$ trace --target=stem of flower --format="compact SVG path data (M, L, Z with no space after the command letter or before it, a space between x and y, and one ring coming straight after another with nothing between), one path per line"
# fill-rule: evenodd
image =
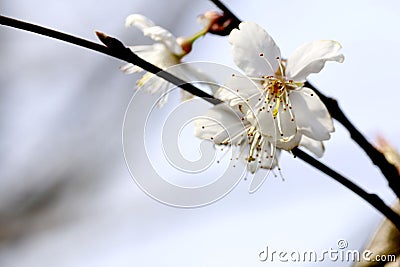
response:
M306 82L305 86L314 90L318 95L327 108L333 118L340 123L347 129L350 134L352 139L360 146L369 157L372 161L380 170L387 180L389 185L389 186L400 200L400 176L395 166L386 160L385 156L379 151L370 143L367 140L362 134L350 121L345 115L335 99L325 96L322 92L318 90L312 85L308 82ZM224 12L227 16L231 16L232 20L230 27L237 28L241 22L221 1L217 0L211 0L214 4ZM225 32L226 36L230 34Z
M376 194L372 194L367 192L357 185L337 172L327 166L298 148L295 148L291 151L294 155L332 178L353 192L358 195L378 210L384 215L400 230L400 216L384 203L382 199L377 196Z
M56 39L108 55L125 61L137 65L150 72L199 97L213 104L218 104L222 102L191 84L186 82L175 76L142 59L135 54L128 48L123 45L120 41L115 38L111 37L99 32L96 33L98 37L105 45L105 46L83 39L67 34L40 26L25 22L2 16L0 16L0 24L39 34ZM292 151L296 156L338 181L343 185L351 190L373 206L389 219L400 229L400 219L398 215L380 199L377 195L369 194L347 179L312 157L296 148Z

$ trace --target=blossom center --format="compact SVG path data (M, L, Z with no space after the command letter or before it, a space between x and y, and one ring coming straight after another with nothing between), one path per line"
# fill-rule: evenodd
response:
M268 112L272 111L274 119L276 118L280 109L284 111L288 109L292 109L289 98L290 91L294 90L299 89L303 86L303 83L297 83L290 79L287 79L285 75L285 68L283 63L279 56L276 59L278 62L279 67L273 76L261 76L261 82L263 93L263 97L259 99L259 105ZM291 118L293 122L294 119L292 113L290 111ZM260 57L264 57L264 53L260 53ZM268 64L272 69L271 65L265 57Z

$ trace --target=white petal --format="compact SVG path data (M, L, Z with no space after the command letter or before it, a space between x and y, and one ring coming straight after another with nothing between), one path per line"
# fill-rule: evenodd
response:
M137 83L138 88L140 88L152 94L156 93L160 93L164 92L167 87L168 87L169 83L163 79L156 76L151 73L147 72L146 74L142 76L142 77Z
M236 143L238 139L247 138L245 130L240 119L237 115L229 106L224 103L213 106L213 107L208 110L204 116L202 116L195 120L195 136L207 140L212 140L214 143L219 144L223 142L227 142L231 144L234 140Z
M233 100L238 98L242 99L244 97L241 97L239 93L235 90L240 90L234 88L244 88L239 84L240 83L236 84L233 82L231 82L232 78L230 78L227 83L228 85L225 85L219 88L215 94L215 97L223 101L229 102ZM232 83L236 86L233 88L232 85L230 85L228 84L232 84ZM241 82L239 79L238 82Z
M169 67L180 63L180 59L167 48L164 44L160 43L155 43L155 44L147 46L139 46L139 48L134 46L129 48L132 50L140 57L161 68L164 69ZM145 48L143 47L147 47L146 49L142 49L140 48ZM137 51L134 50L137 49Z
M130 63L126 64L125 65L120 67L120 70L127 74L137 73L143 71L143 69L142 68L137 66Z
M136 46L128 46L129 49L133 52L138 54L143 53L151 53L157 48L153 45L138 45Z
M184 53L180 45L177 43L176 38L172 33L165 29L159 26L154 26L147 28L143 29L144 36L148 36L154 40L154 41L164 43L162 44L166 45L171 52L176 55L180 55Z
M318 157L322 157L325 150L324 146L322 141L319 141L315 140L303 135L301 138L300 145L304 147L313 153Z
M125 26L128 27L132 26L132 25L138 28L143 31L144 29L155 26L154 22L142 15L138 14L132 14L128 16L125 21Z
M160 109L161 108L164 106L168 99L168 93L165 93L161 95L157 103L157 105Z
M142 78L137 81L137 88L148 92L151 94L159 93L160 94L160 98L158 100L158 106L161 107L164 105L167 100L168 96L168 91L169 89L172 85L168 82L163 79L158 77L151 73L147 72L146 74L142 76Z
M279 139L285 139L282 141L293 138L296 135L297 131L297 126L295 121L293 120L292 122L292 118L288 109L284 110L281 106L279 113L278 111L278 116L276 119L276 123L278 128L277 137Z
M256 118L254 122L252 122L252 125L257 125L257 127L263 136L270 137L274 138L277 134L275 123L275 119L273 119L273 116L271 112L267 112L266 110L261 110L263 111L257 111L255 118ZM251 118L248 119L251 121Z
M165 91L169 84L169 82L168 82L163 79L158 77L151 73L147 72L146 74L142 76L142 78L137 81L137 87L148 92L152 94L157 93L161 93Z
M142 15L138 14L132 14L127 17L125 23L126 27L135 26L143 32L145 36L148 36L157 42L160 42L166 45L170 51L176 55L182 55L183 51L180 45L177 43L176 38L172 33L165 29L159 26L156 26L153 21Z
M255 23L251 22L243 22L239 25L239 29L232 30L229 36L229 41L232 45L232 51L235 64L243 70L248 76L259 77L267 75L272 75L277 71L279 66L276 58L280 56L280 51L272 38L265 30ZM264 56L260 56L261 53Z
M299 146L299 144L301 139L301 135L298 131L297 134L288 138L282 139L278 139L276 142L276 147L283 150L289 151L298 146Z
M225 88L230 91L235 95L240 97L243 101L247 101L248 98L254 96L254 99L258 99L258 96L262 94L262 90L260 89L261 83L257 83L257 84L252 80L245 76L239 76L235 75L231 77L230 77L226 83L224 85Z
M230 78L225 84L225 85L218 90L215 95L219 99L229 103L232 107L236 107L242 114L246 115L248 113L246 112L255 113L251 108L255 106L262 94L262 90L251 80L245 77L234 76Z
M338 52L342 47L338 42L330 40L323 40L321 41L316 41L308 43L302 46L295 50L293 54L288 58L286 66L286 76L290 79L296 81L301 82L305 81L308 75L312 73L319 73L324 66L326 61L331 61L344 62L344 55Z
M291 102L293 109L293 113L295 117L296 123L299 128L303 134L309 137L319 141L326 140L330 138L330 133L334 131L334 128L331 116L323 103L318 96L313 90L305 87L298 91L294 91L290 92L289 98Z
M181 102L182 102L192 99L194 96L190 93L184 90L181 90Z

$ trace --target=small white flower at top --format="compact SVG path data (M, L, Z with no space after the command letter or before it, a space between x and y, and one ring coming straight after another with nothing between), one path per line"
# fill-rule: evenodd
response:
M167 68L181 63L182 58L190 52L194 41L206 33L206 28L189 38L177 38L169 31L159 26L155 25L153 21L140 14L132 14L127 17L125 23L127 27L134 26L141 30L145 36L149 36L155 43L151 45L146 45L130 46L129 48L140 57L162 69L167 69ZM171 84L163 79L154 76L154 74L147 72L137 82L138 89L146 90L151 93L160 93L162 96L158 103L160 107L164 105L167 100L168 95L167 93L170 88ZM186 81L204 79L204 75L200 72L188 66L183 66L177 75L182 79ZM130 63L121 67L121 70L128 74L142 72L143 69ZM189 99L192 95L182 90L182 100Z
M278 164L277 159L280 149L289 150L299 146L304 146L318 156L322 156L324 151L323 141L329 139L334 129L331 117L325 106L313 90L304 86L307 76L312 73L318 73L324 66L326 61L332 61L343 62L344 56L339 52L341 45L335 41L327 40L310 42L300 47L286 60L282 60L280 50L268 33L257 24L250 22L242 22L238 29L234 29L229 36L229 41L232 46L233 58L236 65L243 70L246 76L234 75L228 80L226 85L218 90L215 96L226 103L214 106L204 117L196 122L195 134L202 139L212 139L216 145L247 145L248 149L241 149L240 154L245 156L250 171L254 172L259 168L273 169ZM230 136L226 133L232 128L236 127L236 134ZM242 123L240 127L237 119L232 119L235 115L240 117ZM229 107L234 111L228 112Z

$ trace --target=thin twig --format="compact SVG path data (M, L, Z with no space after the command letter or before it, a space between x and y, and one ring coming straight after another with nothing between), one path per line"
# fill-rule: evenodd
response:
M200 97L213 104L221 103L221 101L206 93L194 86L163 70L140 58L118 40L98 32L97 35L106 46L101 45L87 40L29 23L2 16L0 16L0 24L43 35L73 44L111 56L139 66L148 71L156 75L195 95ZM296 156L338 181L343 185L357 194L368 202L389 219L400 229L400 221L399 216L395 213L376 195L369 194L364 191L346 178L337 173L325 165L298 149L294 149L293 152Z
M344 113L335 99L328 97L323 94L314 86L307 81L305 84L306 87L313 89L323 102L327 108L332 117L339 122L348 130L350 134L352 139L360 146L369 157L372 161L381 171L386 178L388 182L390 187L394 192L400 199L400 178L399 173L396 167L392 164L386 160L385 156L370 143L368 141L363 135L351 122Z
M382 199L377 196L376 194L372 194L367 192L357 185L337 172L327 166L298 148L293 148L292 152L295 156L301 159L312 166L331 177L338 182L362 198L369 203L383 214L400 230L400 216L384 203Z
M0 24L3 25L35 33L59 40L69 43L95 51L112 56L111 52L108 48L104 46L84 39L54 30L30 23L8 17L2 16L1 14L0 19Z

